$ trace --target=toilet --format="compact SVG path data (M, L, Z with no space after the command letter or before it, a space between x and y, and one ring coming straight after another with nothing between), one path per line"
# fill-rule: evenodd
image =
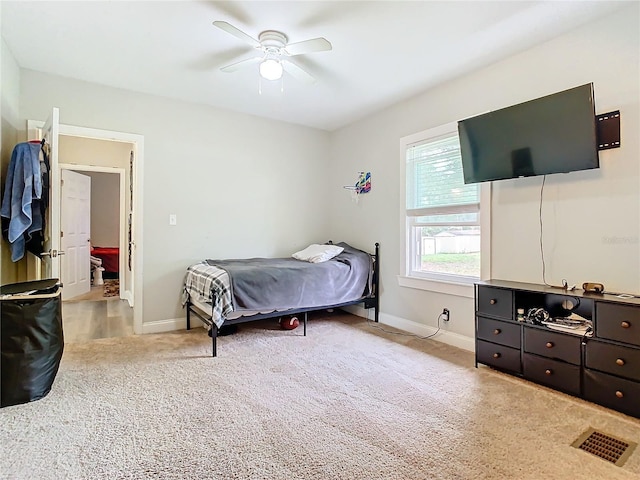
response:
M97 286L99 285L103 285L104 283L102 273L105 269L102 267L95 267L93 271L93 285Z

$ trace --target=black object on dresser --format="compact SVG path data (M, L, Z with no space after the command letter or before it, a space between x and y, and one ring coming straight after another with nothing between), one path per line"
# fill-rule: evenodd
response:
M475 312L476 366L480 363L613 409L640 418L640 298L624 298L614 295L565 290L534 284L496 280L475 283ZM591 321L593 325L592 336L553 330L544 325L516 321L518 308L526 312L535 308L544 308L552 318L565 317L572 313Z

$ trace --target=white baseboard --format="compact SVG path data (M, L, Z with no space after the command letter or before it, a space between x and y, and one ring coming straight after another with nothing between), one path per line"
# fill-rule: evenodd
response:
M379 323L393 327L420 336L428 336L434 334L437 330L437 328L429 326L391 315L380 312L379 317ZM459 348L469 351L475 352L475 342L474 338L451 332L440 330L440 332L432 337L432 339ZM373 310L370 311L359 306L344 307L344 310L350 313L373 320Z
M186 329L186 317L182 317L180 318L169 319L151 322L142 323L142 334L161 333ZM198 319L192 316L191 321L191 328L197 328L203 325Z
M379 323L386 325L420 336L426 336L434 334L437 329L433 327L408 320L381 312L379 316ZM178 330L186 329L186 317L150 322L142 323L142 334L157 333L161 333ZM475 340L470 337L442 330L431 339L459 348L473 352L475 351ZM373 310L370 311L359 306L347 306L342 309L355 315L373 320ZM197 328L202 326L202 322L192 316L192 328Z

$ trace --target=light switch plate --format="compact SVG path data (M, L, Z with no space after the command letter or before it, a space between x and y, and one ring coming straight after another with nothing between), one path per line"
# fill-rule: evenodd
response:
M177 226L177 215L175 214L170 214L169 217L169 225L175 226L176 224Z

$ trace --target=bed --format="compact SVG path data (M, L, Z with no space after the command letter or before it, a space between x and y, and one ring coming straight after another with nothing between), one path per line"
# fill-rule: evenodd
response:
M191 328L191 315L195 315L209 330L212 340L212 356L217 357L217 339L220 327L269 318L303 314L303 335L306 336L308 312L363 303L366 309L374 308L374 321L379 322L379 244L375 243L375 253L371 254L355 248L343 242L335 244L328 242L325 246L340 252L331 258L316 261L317 257L311 259L287 258L263 258L220 260L205 260L189 266L184 280L182 301L186 309L187 330ZM307 251L310 247L293 255Z
M117 274L119 271L119 247L93 247L91 251L91 255L98 258L102 260L102 266L105 270L106 273L112 273Z

